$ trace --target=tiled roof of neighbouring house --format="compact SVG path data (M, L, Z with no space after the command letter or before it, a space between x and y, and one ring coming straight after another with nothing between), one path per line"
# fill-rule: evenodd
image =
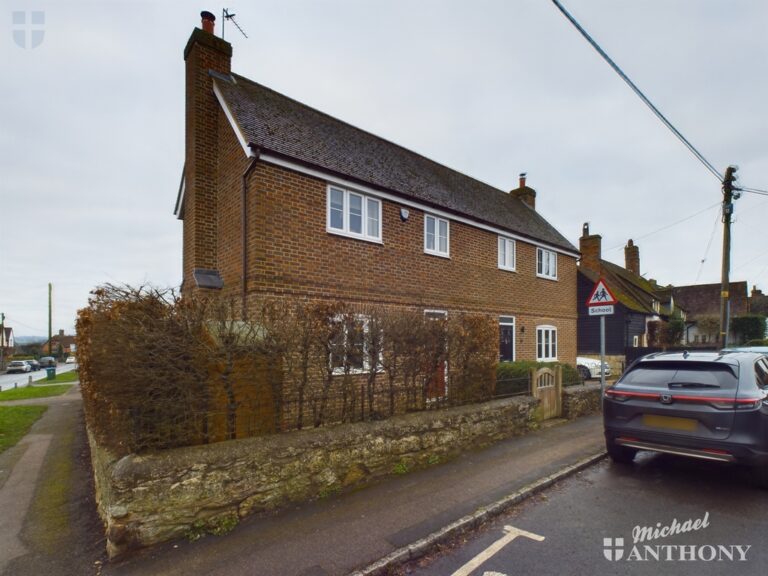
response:
M688 311L692 317L709 316L719 316L721 303L721 283L699 285L679 286L673 287L673 294L677 302ZM730 317L749 314L748 293L747 281L730 282Z
M216 81L217 85L247 142L269 152L296 160L300 164L316 167L435 207L444 209L574 253L579 251L541 216L518 199L505 192L467 176L402 147L330 116L238 75L232 75L236 82Z

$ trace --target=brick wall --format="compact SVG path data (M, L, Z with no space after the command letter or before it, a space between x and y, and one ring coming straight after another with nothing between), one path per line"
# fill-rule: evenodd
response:
M186 185L183 232L184 259L183 266L183 276L186 287L193 285L192 272L194 268L216 268L217 235L216 214L218 155L219 116L217 112L219 106L212 89L212 79L208 70L230 73L231 45L216 36L196 29L191 36L184 52L186 85L185 116L185 177Z

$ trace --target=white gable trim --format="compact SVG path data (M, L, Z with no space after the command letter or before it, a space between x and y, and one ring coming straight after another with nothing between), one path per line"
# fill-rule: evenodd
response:
M253 157L254 153L245 138L242 130L236 121L231 111L218 86L216 79L214 77L213 82L213 91L227 118L235 134L247 157Z
M401 205L408 206L453 221L461 223L523 242L532 245L573 257L578 258L580 253L570 251L522 236L518 235L506 230L477 222L473 220L431 207L412 200L403 198L354 182L314 169L301 165L271 154L263 152L260 157L261 161L285 168L323 180L330 184L334 184Z

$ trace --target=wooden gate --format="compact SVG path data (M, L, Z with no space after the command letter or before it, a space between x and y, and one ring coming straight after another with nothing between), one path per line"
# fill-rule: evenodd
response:
M540 411L542 420L560 417L562 412L562 368L558 365L554 370L549 368L531 369L531 386L533 396L540 400Z

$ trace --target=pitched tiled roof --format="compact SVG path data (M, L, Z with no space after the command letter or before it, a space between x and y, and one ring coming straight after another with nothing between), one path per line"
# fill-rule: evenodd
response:
M216 80L217 86L248 144L257 146L264 151L287 157L309 166L325 170L429 205L447 210L574 253L579 251L540 215L512 195L467 176L393 143L341 121L238 75L233 75L235 82Z
M689 317L694 319L698 316L720 316L721 283L716 284L710 284L679 286L673 288L673 294L676 301L689 312ZM730 283L730 313L731 317L749 314L747 281Z

